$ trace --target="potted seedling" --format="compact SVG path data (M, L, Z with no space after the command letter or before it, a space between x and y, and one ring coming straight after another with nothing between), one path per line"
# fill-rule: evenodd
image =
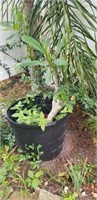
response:
M66 87L63 87L61 82L62 76L62 67L68 64L65 58L61 55L61 51L65 44L62 42L59 50L59 46L54 50L52 54L52 49L48 41L42 42L41 43L30 37L23 35L22 39L24 42L35 50L39 51L41 59L39 60L33 60L33 61L29 59L19 64L19 67L25 67L29 66L30 68L34 66L42 66L44 71L44 78L46 83L48 83L49 92L44 92L40 89L37 94L32 93L28 95L24 98L19 100L9 107L7 111L7 118L13 128L15 132L16 139L19 146L25 149L25 145L29 145L33 143L35 145L42 144L42 150L44 153L42 157L43 160L47 160L52 159L59 154L62 149L65 134L66 124L68 113L72 113L73 109L73 105L75 104L75 98L69 92ZM59 70L59 75L58 73Z

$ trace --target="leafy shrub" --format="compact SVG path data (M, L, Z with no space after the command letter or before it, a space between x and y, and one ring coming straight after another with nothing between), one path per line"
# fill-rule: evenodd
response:
M0 173L0 199L9 199L7 198L9 195L9 186L13 185L17 183L18 184L18 188L23 188L27 191L34 189L36 189L41 183L41 179L40 179L43 174L42 170L40 170L40 161L41 163L40 157L41 153L42 153L40 149L41 149L41 145L38 145L37 148L37 155L36 155L32 153L31 155L27 153L26 155L21 153L24 153L19 149L19 151L20 153L12 153L16 150L15 148L11 151L10 152L9 146L5 145L4 147L0 148L0 156L1 160ZM29 168L27 167L28 159L32 159L31 160L31 161L29 160ZM30 147L33 151L34 146L32 145L34 144L30 145Z

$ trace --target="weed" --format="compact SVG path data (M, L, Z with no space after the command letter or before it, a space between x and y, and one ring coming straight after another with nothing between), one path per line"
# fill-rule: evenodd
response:
M28 186L29 187L33 189L35 189L39 186L41 182L40 183L40 178L43 174L43 173L40 169L40 171L33 172L30 170L28 170L28 179L27 177L26 182Z
M28 153L24 155L24 154L13 153L15 152L13 151L17 148L14 148L14 150L10 151L10 148L7 146L2 147L0 150L1 165L0 170L0 199L4 198L5 200L7 195L9 191L8 190L9 186L11 186L11 184L18 183L18 187L20 188L24 188L27 191L34 189L36 189L41 182L40 183L40 178L43 174L43 173L39 168L39 163L41 162L40 157L41 152L40 151L41 145L40 145L36 148L39 155L34 154L30 154ZM21 168L27 161L27 159L30 159L32 158L33 158L31 162L31 159L29 162L29 170L28 168L26 174L24 173L25 167ZM34 148L34 146L30 144L30 148ZM22 153L22 151L18 151L20 152ZM21 170L22 168L22 172Z
M72 194L71 192L67 192L69 193L63 194L63 200L76 200L78 196L79 195L75 192Z
M21 73L20 82L26 83L30 83L31 79L29 73L29 72L26 68L24 74L23 72Z
M86 111L92 114L97 114L97 99L95 98L91 98L87 96L85 96L83 102L84 107Z
M85 126L89 127L93 134L96 134L97 132L97 115L95 116L91 114L87 114L90 116L85 120L84 125Z
M93 170L95 167L96 166L87 163L87 158L83 164L82 160L80 163L73 164L69 162L69 168L68 166L67 170L72 181L77 191L79 191L82 186L83 185L87 183L92 182L94 178L93 174Z
M15 145L15 137L12 129L8 123L7 125L7 122L2 119L0 121L0 145L2 146L7 145L11 148L10 149Z
M41 150L41 147L43 146L39 145L36 148L34 144L32 144L28 146L26 144L26 150L28 150L28 154L27 152L24 156L23 154L21 156L22 160L26 160L25 159L29 160L30 165L32 166L32 170L28 170L28 174L26 179L24 179L21 177L22 179L22 183L24 180L24 185L26 185L26 188L35 189L39 186L41 182L40 183L40 178L43 174L42 170L39 170L40 166L41 160L40 158L43 153ZM19 152L24 153L23 152L20 148Z
M28 146L27 146L26 145L26 149L31 152L29 152L24 155L22 154L21 156L22 160L26 160L25 159L29 160L30 165L32 166L32 170L28 170L27 178L20 177L20 178L24 184L25 188L36 189L40 184L41 183L40 178L43 174L42 170L39 170L41 161L40 156L44 153L41 151L41 147L43 146L39 145L36 148L34 144ZM19 152L23 153L23 152L20 148Z
M30 144L32 145L25 146L27 152L25 152L21 149L17 150L21 153L21 159L24 160L26 159L27 161L28 159L31 165L34 170L39 169L40 166L38 165L40 164L42 160L41 159L41 155L44 153L41 151L42 145L40 145L40 144L36 146L34 144Z
M9 148L10 147L6 146L5 147L0 149L0 156L2 163L0 169L0 189L1 187L0 195L0 199L5 198L6 198L6 194L7 196L9 192L9 189L8 189L10 185L10 183L14 181L16 178L16 170L17 172L19 168L18 164L19 160L18 155L12 154L9 152Z

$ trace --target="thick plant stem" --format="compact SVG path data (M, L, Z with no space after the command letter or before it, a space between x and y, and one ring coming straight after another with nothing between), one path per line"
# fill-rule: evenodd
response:
M56 100L53 99L52 106L52 108L49 114L47 119L48 121L52 121L53 119L60 111L65 105L65 103L58 99ZM63 16L67 17L65 18L69 20L67 20L67 24L66 28L69 30L71 30L70 23L67 13L68 13L66 9L67 9L65 5L63 0L62 1L65 15ZM57 73L55 73L54 76L53 81L54 79L55 87L55 91L58 91L59 88L57 76ZM70 46L71 45L67 45L66 50L66 57L68 63L69 61ZM68 37L69 43L70 41L70 31L68 34L68 30L66 33ZM68 84L67 75L65 71L65 80L67 83L66 85L68 85ZM69 67L68 69L68 75L69 73Z
M57 71L54 71L53 74L53 79L54 83L55 91L58 91L59 85L58 78Z
M53 121L53 119L60 111L65 105L65 103L58 99L54 100L56 99L53 99L52 104L52 108L47 118L48 121ZM57 73L56 71L53 72L53 76L55 91L57 92L59 88L59 85Z
M58 99L57 100L53 99L52 104L52 108L47 118L48 121L52 121L54 117L59 113L57 112L61 112L60 111L65 105L65 103Z
M27 16L31 10L32 6L33 6L34 0L25 0L23 1L24 7L24 12L26 13L23 13Z
M23 3L24 6L23 13L25 24L25 34L29 35L30 33L30 15L31 9L33 6L34 0L24 0Z
M65 105L65 102L64 102L59 99L53 99L52 104L52 108L49 114L48 113L47 121L53 121L54 118L60 111ZM57 70L53 71L53 78L54 84L55 92L58 92L59 88L59 83L58 79Z
M35 82L35 73L34 75L35 69L33 69L30 67L29 69L31 81L31 91L32 93L36 93L37 90ZM34 68L35 68L35 67L34 66Z

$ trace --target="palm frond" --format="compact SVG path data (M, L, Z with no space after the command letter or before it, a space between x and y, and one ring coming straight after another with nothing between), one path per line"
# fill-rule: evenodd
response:
M10 22L13 22L13 12L16 6L19 7L21 4L22 3L21 0L2 0L1 5L1 14L2 14L1 18L2 22L6 22L6 25L9 25Z

